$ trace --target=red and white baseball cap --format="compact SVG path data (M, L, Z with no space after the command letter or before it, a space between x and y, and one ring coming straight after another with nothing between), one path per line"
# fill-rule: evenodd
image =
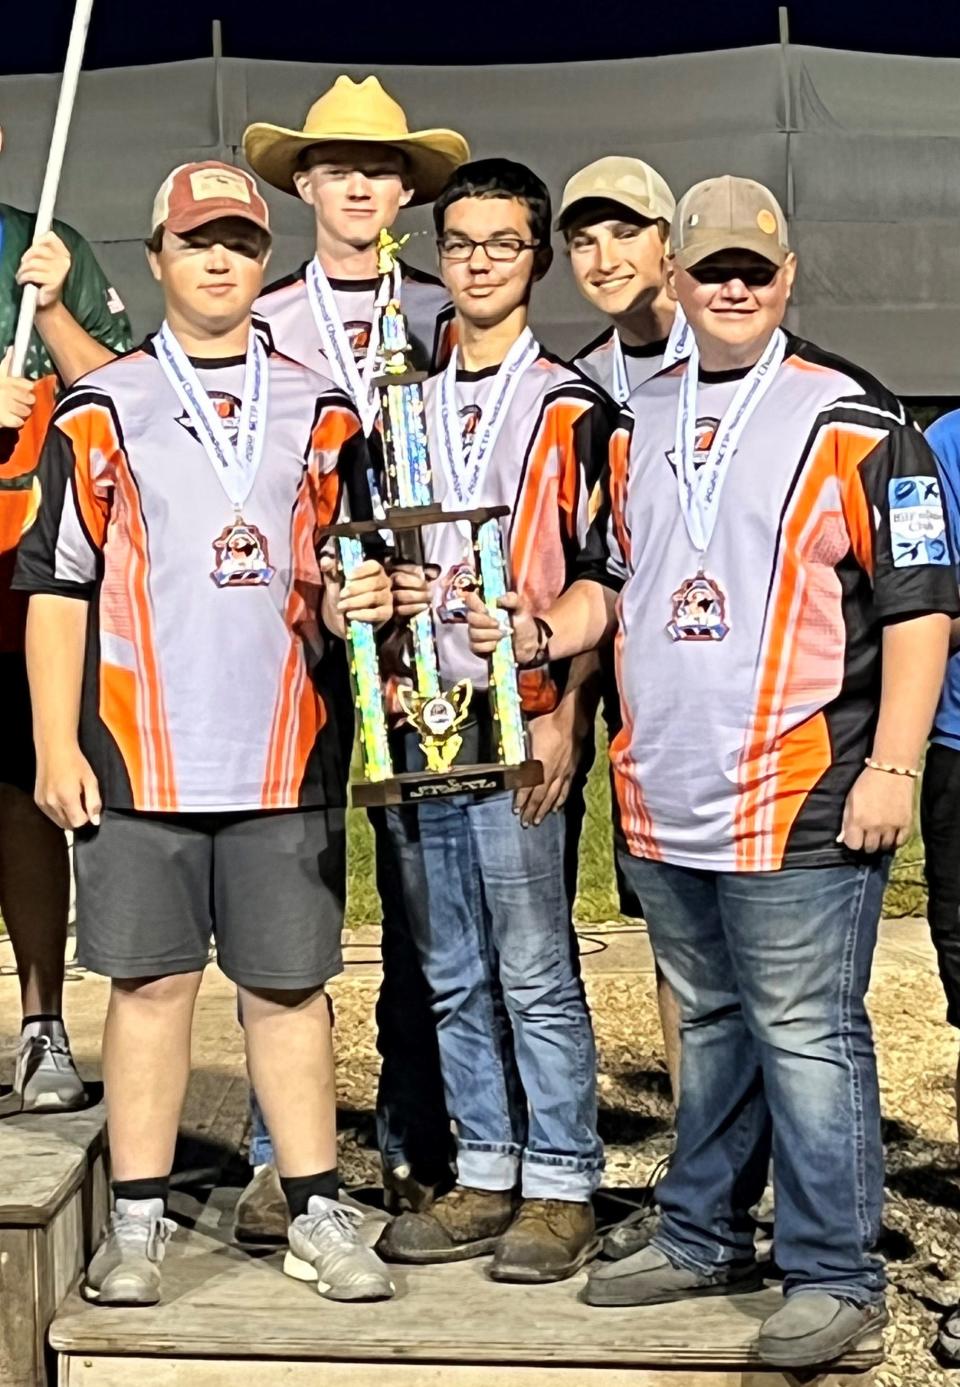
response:
M183 234L219 218L234 217L249 221L269 234L270 230L268 208L252 176L237 167L217 161L206 161L181 165L173 170L163 182L154 201L151 225L152 232L163 226L175 234Z

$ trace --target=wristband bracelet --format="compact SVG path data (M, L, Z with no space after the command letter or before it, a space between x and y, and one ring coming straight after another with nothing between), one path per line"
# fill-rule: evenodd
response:
M920 778L920 771L916 769L907 767L901 767L878 761L870 757L865 757L865 764L868 768L887 773L912 779Z
M537 629L538 641L536 653L530 660L520 664L519 668L527 670L539 668L549 662L549 641L553 634L552 628L543 618L536 616L532 619Z

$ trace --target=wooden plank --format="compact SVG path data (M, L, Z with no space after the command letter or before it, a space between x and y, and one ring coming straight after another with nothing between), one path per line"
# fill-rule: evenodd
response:
M35 1229L19 1228L0 1228L0 1382L5 1387L34 1387L43 1382L43 1336L38 1327L35 1303Z
M747 1369L759 1366L755 1345L760 1322L782 1303L778 1288L740 1297L704 1299L639 1309L596 1309L577 1300L585 1277L548 1287L499 1286L484 1275L484 1259L445 1266L394 1269L399 1293L394 1300L370 1306L339 1304L321 1299L310 1286L290 1280L281 1273L281 1254L256 1259L204 1233L181 1233L169 1244L163 1275L163 1303L151 1309L92 1307L73 1294L53 1322L50 1341L58 1351L76 1354L310 1360L454 1362L458 1364L517 1363L568 1365ZM879 1351L851 1354L842 1366L857 1370L879 1362Z
M259 1387L795 1387L795 1380L778 1372L700 1371L682 1370L682 1377L667 1369L555 1368L539 1366L463 1366L440 1364L365 1364L301 1362L269 1362L260 1360L243 1365ZM79 1358L70 1356L60 1358L59 1387L128 1387L134 1380L138 1387L235 1387L239 1365L235 1359L231 1363L181 1359ZM842 1379L831 1374L805 1380L804 1387L842 1387ZM858 1387L868 1387L873 1373L855 1378Z
M94 1108L78 1113L53 1115L21 1114L0 1121L0 1171L4 1172L0 1186L0 1225L38 1226L46 1224L84 1181L88 1163L103 1154L105 1115L103 1104Z

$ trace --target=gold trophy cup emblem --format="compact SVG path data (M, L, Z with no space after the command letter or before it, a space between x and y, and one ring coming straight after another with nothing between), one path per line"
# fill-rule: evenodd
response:
M472 687L470 679L462 679L447 692L424 695L409 685L398 685L397 698L408 722L420 735L420 746L426 758L428 770L442 773L452 767L462 744L462 738L458 731L468 716Z

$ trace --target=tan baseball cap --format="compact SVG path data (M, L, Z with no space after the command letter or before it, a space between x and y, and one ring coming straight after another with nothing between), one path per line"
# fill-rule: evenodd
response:
M750 179L728 175L702 181L691 188L682 196L674 214L670 234L671 253L680 267L688 269L717 252L736 249L754 252L778 266L784 263L789 253L788 234L786 219L776 198L766 187Z
M619 204L651 221L662 220L670 222L675 210L675 199L665 179L651 166L640 159L623 156L606 156L593 162L572 175L565 185L555 225L561 232L572 220L578 205L586 201L600 200Z
M152 232L163 226L175 234L183 234L219 218L234 217L249 221L269 234L270 230L268 208L252 176L235 166L215 161L183 164L172 171L161 186L154 201L151 225Z

